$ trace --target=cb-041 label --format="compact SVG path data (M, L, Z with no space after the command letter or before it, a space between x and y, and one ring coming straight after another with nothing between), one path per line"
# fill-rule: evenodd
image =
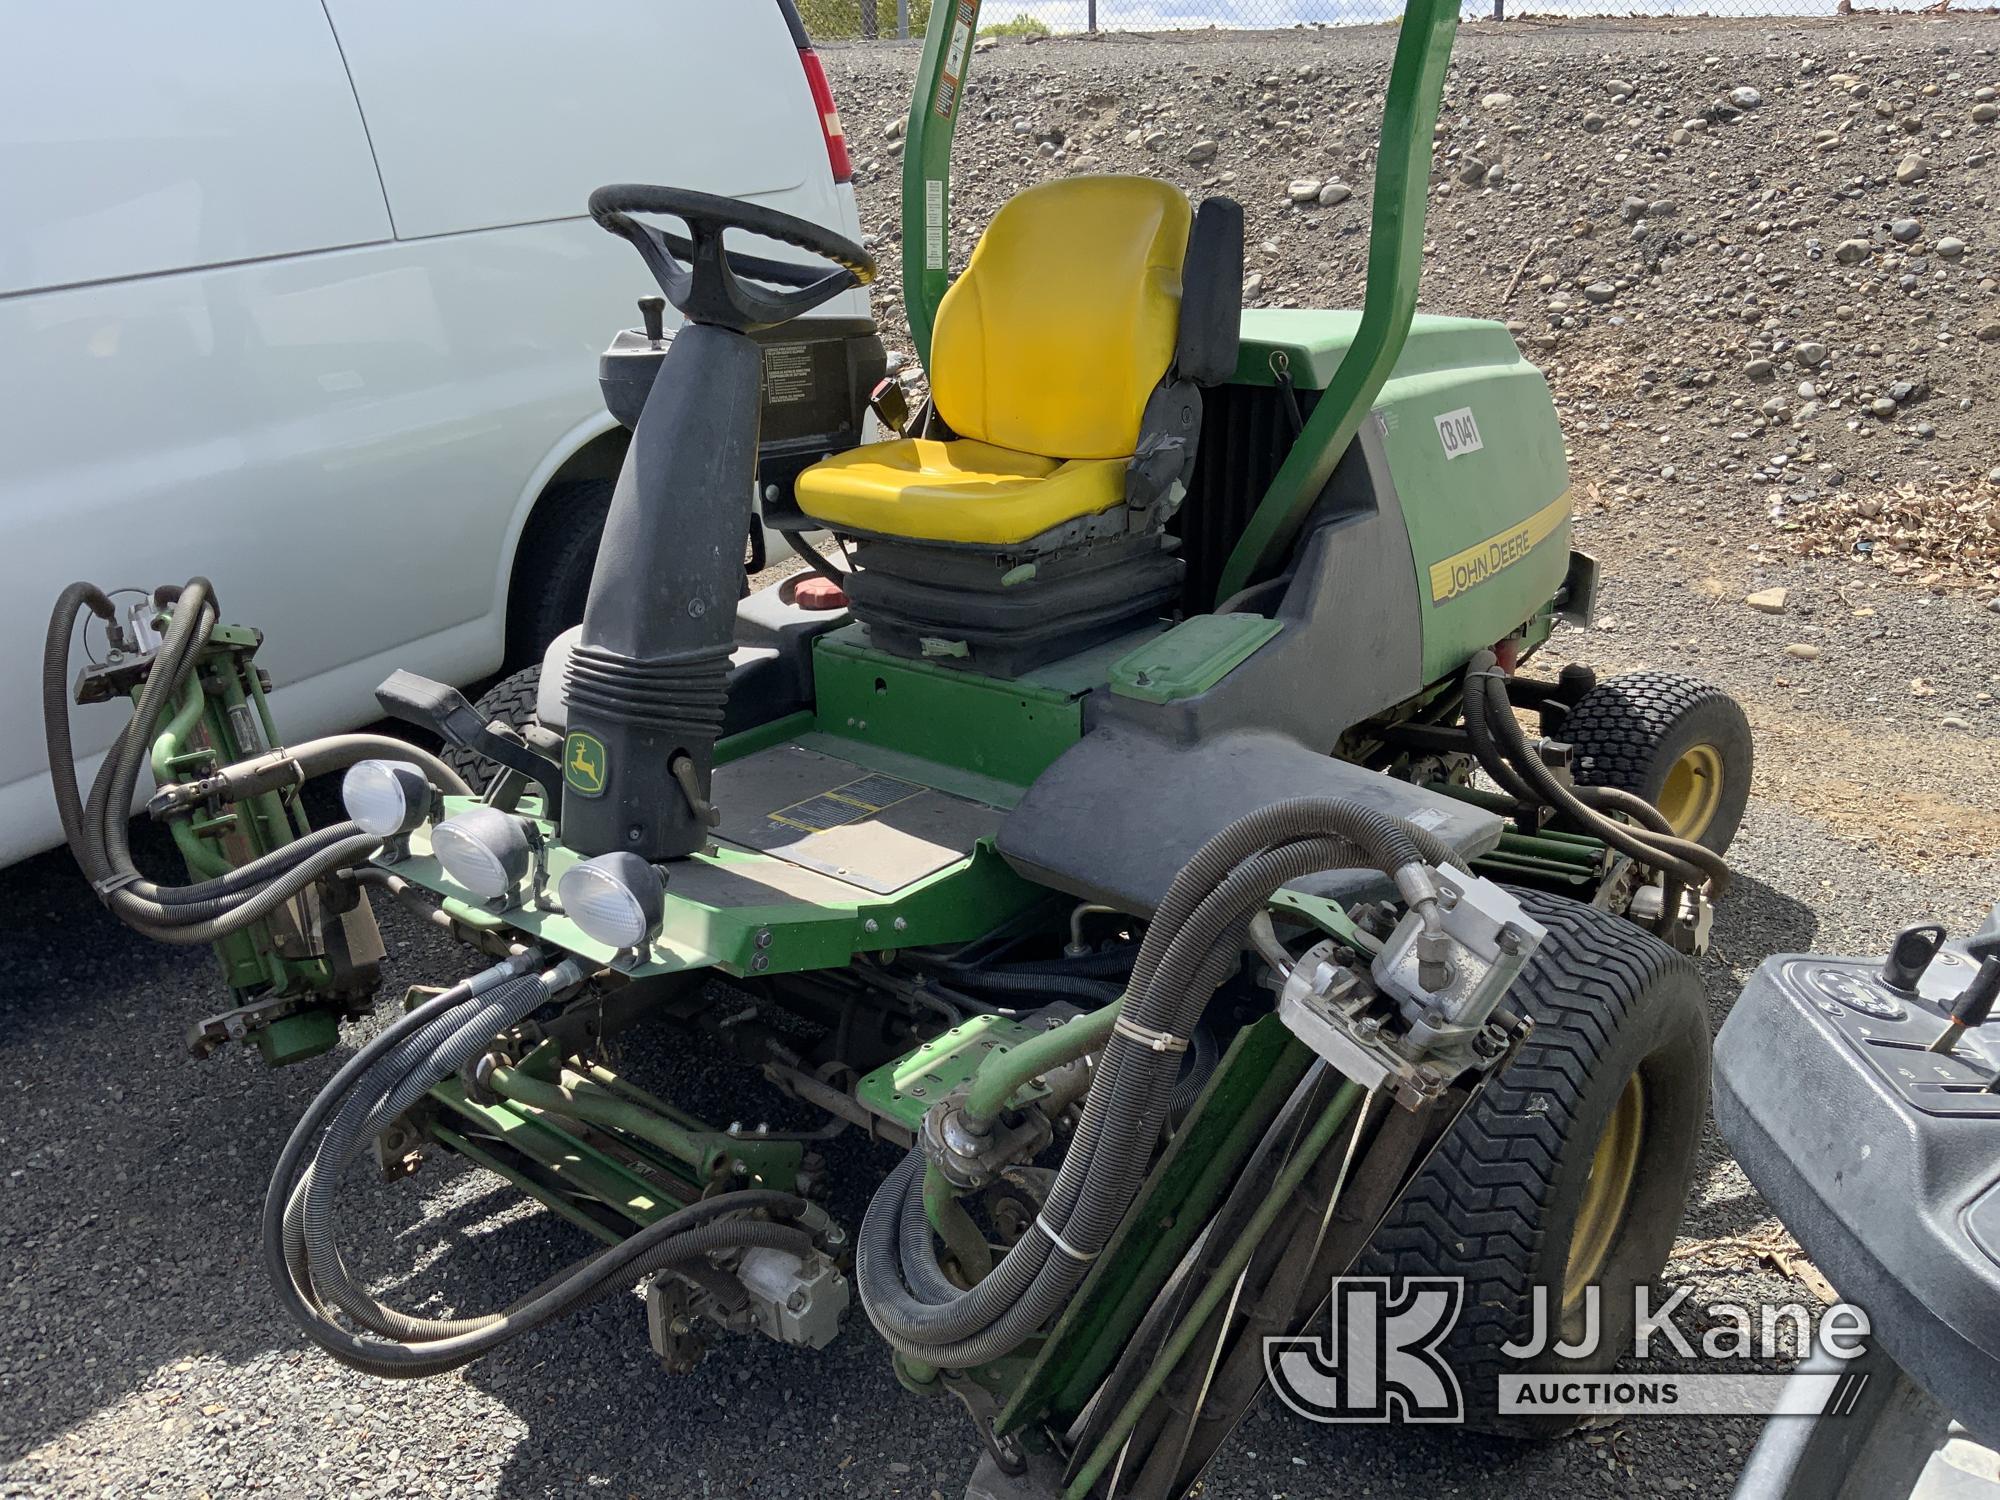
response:
M1483 444L1472 409L1467 407L1438 415L1435 421L1445 456L1448 461L1483 449Z

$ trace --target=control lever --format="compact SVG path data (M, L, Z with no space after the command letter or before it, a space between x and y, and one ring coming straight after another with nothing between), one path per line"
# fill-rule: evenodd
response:
M562 817L563 779L559 765L517 741L508 739L488 727L462 693L450 687L399 668L375 690L376 700L387 715L431 730L445 740L481 756L542 786L548 816L559 825Z
M687 801L690 810L699 821L709 827L718 826L721 817L720 810L702 795L696 770L692 758L683 754L675 757L670 764L670 770Z
M1950 1054L1965 1031L1982 1026L1989 1018L2000 995L2000 958L1989 958L1984 961L1972 980L1954 1000L1948 1013L1946 1028L1928 1049L1931 1053Z
M1912 993L1948 936L1943 926L1935 923L1922 923L1906 928L1896 936L1878 975L1884 984L1905 994Z
M639 297L638 304L646 336L656 349L665 341L664 314L666 302L662 296L655 294Z

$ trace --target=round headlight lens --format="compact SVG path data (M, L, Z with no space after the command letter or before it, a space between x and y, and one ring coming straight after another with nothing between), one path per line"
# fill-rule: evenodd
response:
M432 848L448 876L480 899L497 900L513 892L528 875L534 858L526 824L520 818L492 807L480 806L463 811L439 824L432 832Z
M619 950L635 948L650 941L661 925L664 909L664 884L659 871L635 853L620 850L572 865L559 879L557 893L564 911L582 932L593 940Z
M352 765L343 778L341 797L348 817L368 834L387 839L411 832L428 817L432 801L431 788L420 770L406 763L372 758Z

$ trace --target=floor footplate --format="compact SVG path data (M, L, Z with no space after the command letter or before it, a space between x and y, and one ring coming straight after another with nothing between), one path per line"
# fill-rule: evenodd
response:
M847 760L793 744L782 744L716 768L713 797L724 814L716 836L723 841L759 851L880 895L890 895L968 856L977 842L999 829L1000 812L909 779L881 773Z

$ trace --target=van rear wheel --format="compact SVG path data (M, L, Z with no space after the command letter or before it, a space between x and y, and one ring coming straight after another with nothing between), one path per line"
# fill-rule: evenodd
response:
M537 507L517 551L509 606L508 663L517 667L538 662L556 636L582 620L596 557L612 496L614 480L601 478L567 482L551 489Z

